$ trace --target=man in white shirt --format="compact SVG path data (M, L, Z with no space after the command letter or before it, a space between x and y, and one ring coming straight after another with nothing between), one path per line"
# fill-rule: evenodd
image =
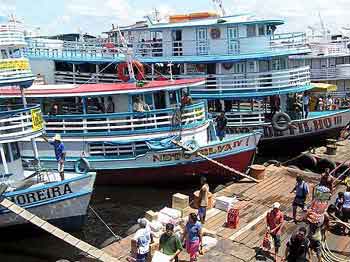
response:
M332 110L333 100L331 96L329 94L326 101L327 110Z
M304 118L307 118L308 116L309 110L310 98L306 92L305 92L303 96L303 106L304 114Z
M138 222L141 228L137 230L134 236L134 240L136 241L137 249L137 251L136 262L146 262L150 249L150 245L152 241L151 231L147 221L146 219L139 219Z

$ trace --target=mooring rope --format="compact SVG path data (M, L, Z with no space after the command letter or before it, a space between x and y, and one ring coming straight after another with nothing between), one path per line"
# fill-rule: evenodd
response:
M95 215L105 226L112 234L115 238L120 239L120 237L116 235L113 231L104 221L99 215L92 207L90 204L89 207L90 209Z

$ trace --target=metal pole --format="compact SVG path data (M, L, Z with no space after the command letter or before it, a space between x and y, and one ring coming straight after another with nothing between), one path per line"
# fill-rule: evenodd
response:
M0 155L3 165L5 173L5 174L9 174L9 171L8 166L6 160L5 152L4 151L3 144L0 144Z

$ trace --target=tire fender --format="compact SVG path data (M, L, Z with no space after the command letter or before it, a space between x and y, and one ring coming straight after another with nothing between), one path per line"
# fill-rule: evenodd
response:
M272 125L275 130L280 131L285 131L288 129L291 122L291 120L290 116L286 113L282 112L279 112L275 114L274 115L272 118ZM283 121L283 123L280 122Z
M90 165L87 159L82 157L81 159L80 157L80 159L76 161L75 166L75 172L82 174L88 173L90 169Z

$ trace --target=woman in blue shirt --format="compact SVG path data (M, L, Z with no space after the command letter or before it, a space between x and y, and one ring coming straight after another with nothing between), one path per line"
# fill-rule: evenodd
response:
M202 247L202 226L200 222L198 221L197 216L194 212L189 215L189 219L186 225L184 234L184 238L186 238L186 249L190 256L190 262L193 262L197 260L197 257Z

